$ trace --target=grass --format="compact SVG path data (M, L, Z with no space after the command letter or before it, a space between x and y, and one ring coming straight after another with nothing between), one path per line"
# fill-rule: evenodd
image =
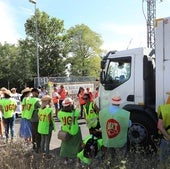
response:
M157 167L158 162L157 158L157 154L153 155L142 155L139 153L132 153L132 152L127 154L126 158L123 158L122 153L122 151L117 150L113 158L110 153L106 153L105 157L103 158L99 158L93 159L91 165L87 166L80 166L82 165L77 166L76 159L73 163L66 165L63 163L65 160L59 157L59 153L60 149L59 148L55 149L50 152L54 157L50 159L47 159L43 158L41 154L37 154L32 152L30 147L27 147L23 142L23 141L18 138L14 143L10 143L6 144L1 143L0 150L1 153L0 158L0 168L5 169L79 169L83 168L88 169L140 169L156 169Z

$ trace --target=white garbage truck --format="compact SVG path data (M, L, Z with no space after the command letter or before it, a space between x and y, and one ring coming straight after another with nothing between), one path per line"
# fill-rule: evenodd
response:
M102 59L101 64L100 84L99 91L99 98L98 102L100 109L101 109L109 104L113 93L118 93L121 95L122 101L120 106L126 110L130 111L130 117L132 124L128 131L128 145L129 149L143 148L148 151L157 151L157 142L159 138L157 126L157 119L158 121L157 112L158 106L165 103L167 99L168 95L166 95L166 92L170 91L170 17L165 18L156 19L155 24L155 35L156 33L155 42L155 49L143 48L138 48L121 51L111 51Z

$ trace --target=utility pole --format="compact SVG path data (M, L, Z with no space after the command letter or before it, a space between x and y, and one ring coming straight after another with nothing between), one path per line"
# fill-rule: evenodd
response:
M146 0L147 4L147 47L154 49L155 49L155 27L156 11L156 0ZM164 0L158 0L161 2Z
M154 24L156 17L156 0L146 0L147 2L147 47L154 49L155 49L155 31Z
M35 53L37 61L37 85L39 88L40 84L40 80L39 65L39 56L38 45L39 47L38 42L38 32L37 21L37 17L36 4L36 0L29 0L29 2L33 3L35 7L35 29L36 43L36 52Z

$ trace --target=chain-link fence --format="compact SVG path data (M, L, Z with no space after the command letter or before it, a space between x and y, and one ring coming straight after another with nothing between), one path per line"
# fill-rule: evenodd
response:
M72 76L68 77L41 77L39 78L40 86L45 86L48 82L59 83L65 83L80 82L92 82L96 81L96 78L95 77L83 76ZM34 79L34 87L38 87L38 79L36 76Z

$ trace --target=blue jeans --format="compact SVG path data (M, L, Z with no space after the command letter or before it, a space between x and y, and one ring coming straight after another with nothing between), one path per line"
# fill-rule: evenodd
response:
M15 115L14 115L10 118L6 118L6 120L3 116L3 120L5 125L5 134L7 140L9 137L9 130L10 128L11 139L13 139L14 135L14 129L15 119Z
M160 149L160 162L163 163L167 162L168 158L170 158L170 141L168 141L164 139L161 140Z
M41 152L47 154L49 154L50 143L52 134L52 130L50 127L49 134L41 134Z

